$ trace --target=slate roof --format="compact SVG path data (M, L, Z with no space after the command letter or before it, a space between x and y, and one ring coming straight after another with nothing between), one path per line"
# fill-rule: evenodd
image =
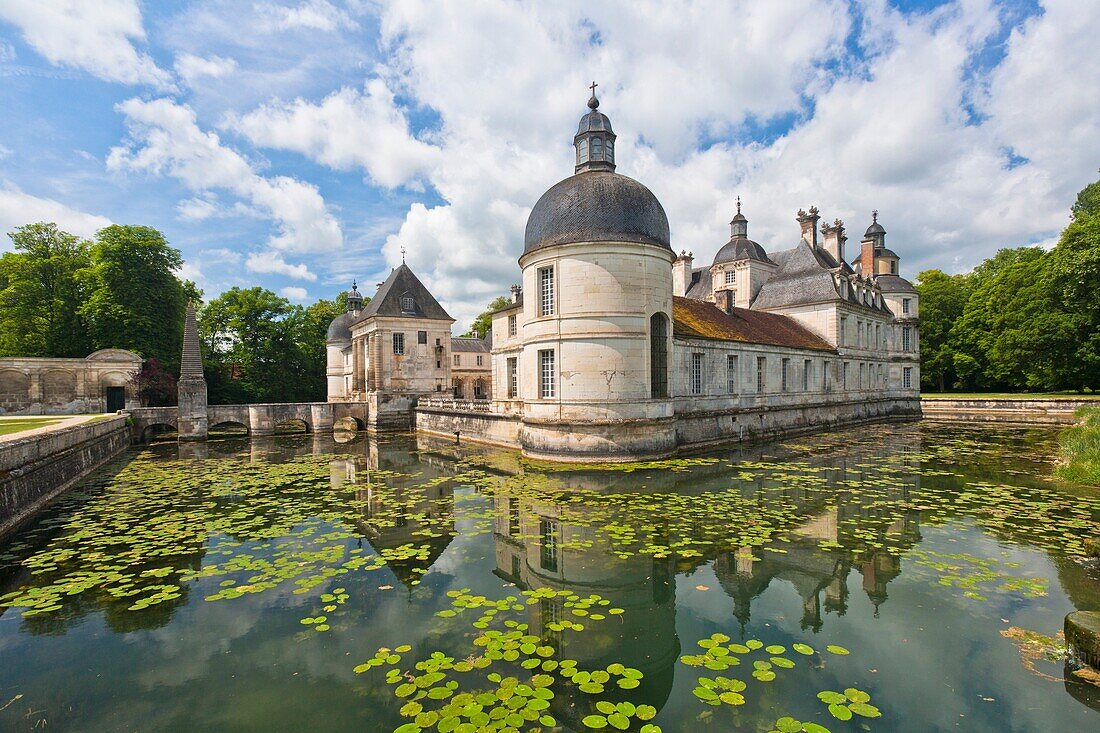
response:
M524 254L544 247L567 243L613 241L649 244L671 249L669 225L665 211L654 194L642 184L631 178L606 170L584 171L561 181L545 192L533 208L526 224Z
M489 353L491 350L491 344L488 340L484 339L468 337L451 337L451 348L452 352L460 352Z
M774 264L760 244L745 237L738 236L730 239L714 256L713 265L748 259Z
M399 267L393 270L390 275L363 310L356 323L373 316L419 318L454 321L406 264L402 263ZM410 296L414 302L414 310L406 312L401 309L401 297Z
M353 313L349 312L345 312L333 319L328 328L327 335L327 341L351 341L351 336L350 325L354 319Z
M679 296L673 298L674 337L683 338L697 338L779 346L824 351L835 353L835 349L821 337L788 316L739 308L734 308L732 314L728 314L713 304Z
M692 272L692 283L686 293L686 297L702 301L709 297L712 292L712 275L709 267L694 268Z
M777 272L761 288L751 306L755 310L764 310L831 301L839 301L881 312L889 312L885 305L873 306L866 305L856 296L854 288L848 288L848 297L842 298L837 288L832 271L838 268L843 275L853 274L854 270L845 262L839 262L828 252L820 247L812 247L803 240L796 247L773 254L772 259L778 266Z
M917 291L913 285L905 278L895 275L884 274L876 276L875 281L883 293L916 293Z

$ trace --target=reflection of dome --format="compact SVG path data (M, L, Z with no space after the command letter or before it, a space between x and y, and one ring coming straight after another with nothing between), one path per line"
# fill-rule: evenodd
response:
M528 220L525 235L525 253L547 246L576 242L617 241L651 244L671 249L668 219L662 206L654 194L642 184L628 177L607 170L595 170L580 173L564 180L550 188L536 203Z
M328 328L327 337L327 341L350 341L351 337L350 326L353 320L353 314L350 312L346 312L333 319Z

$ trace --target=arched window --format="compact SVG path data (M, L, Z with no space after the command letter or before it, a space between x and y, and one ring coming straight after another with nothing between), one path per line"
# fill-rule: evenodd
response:
M668 397L667 342L668 336L668 320L664 313L654 313L650 320L650 355L651 377L651 398L658 399Z

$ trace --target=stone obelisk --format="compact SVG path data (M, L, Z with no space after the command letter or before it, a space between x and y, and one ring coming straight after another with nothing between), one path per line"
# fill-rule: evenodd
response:
M208 436L207 387L203 373L200 346L194 304L189 300L186 310L180 377L178 381L178 436L180 441L199 440L206 440Z

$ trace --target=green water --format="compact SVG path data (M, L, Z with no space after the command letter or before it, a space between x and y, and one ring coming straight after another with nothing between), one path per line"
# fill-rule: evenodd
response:
M0 549L0 731L99 731L617 731L1071 731L1100 730L1100 691L1067 678L1055 638L1070 610L1100 608L1100 571L1082 560L1082 538L1098 534L1100 491L1051 481L1057 434L1050 430L921 425L878 425L655 464L574 468L526 463L511 453L408 436L386 440L308 437L153 446L101 470Z

